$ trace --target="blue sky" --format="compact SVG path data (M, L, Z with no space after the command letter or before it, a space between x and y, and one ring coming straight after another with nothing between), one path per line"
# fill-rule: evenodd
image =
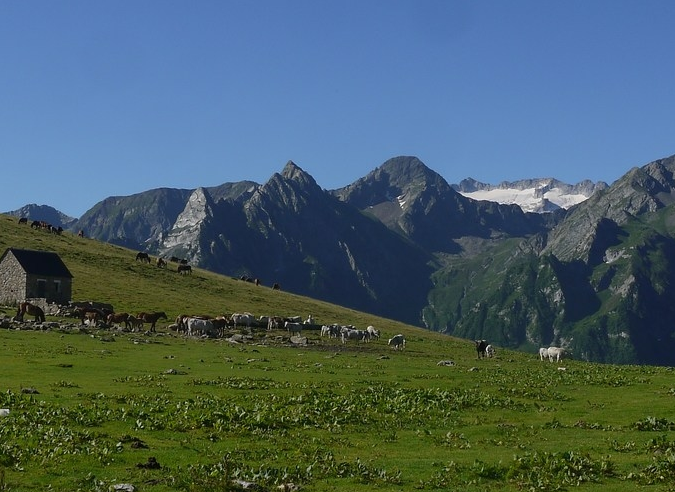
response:
M469 177L488 183L549 176L571 183L586 179L611 183L633 168L675 153L675 37L675 2L668 0L532 0L357 0L81 1L0 0L0 164L3 182L0 211L11 211L30 203L50 205L77 218L105 197L129 195L159 187L192 188L248 179L263 183L292 159L326 190L346 186L396 155L415 155L452 184Z

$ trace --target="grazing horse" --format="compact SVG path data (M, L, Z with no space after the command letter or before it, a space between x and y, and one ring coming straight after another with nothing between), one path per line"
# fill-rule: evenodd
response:
M279 283L274 283L272 287L273 290L280 290L281 288Z
M136 256L136 261L140 261L144 263L150 263L150 259L148 253L144 252L138 252Z
M124 323L126 329L131 329L131 323L129 320L129 314L124 312L125 313L113 313L109 314L107 318L107 322L109 325L116 324Z
M182 274L185 275L190 275L192 274L192 270L190 265L183 264L179 264L177 268L177 272Z
M167 264L165 260L163 258L159 257L157 259L157 267L160 268L165 268Z
M23 321L24 315L27 314L35 317L35 322L45 322L45 316L44 312L40 307L26 301L19 304L17 312L16 317L19 321Z
M21 217L18 222L20 224L26 224L27 226L28 220L26 217Z
M150 332L155 332L156 331L155 327L156 323L159 319L163 319L168 320L167 315L163 312L158 312L146 313L142 312L137 315L137 318L141 320L145 323L151 323Z

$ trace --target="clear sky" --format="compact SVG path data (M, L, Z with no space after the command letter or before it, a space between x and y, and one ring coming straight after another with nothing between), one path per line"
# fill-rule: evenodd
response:
M415 155L452 184L469 177L491 184L527 178L553 177L572 184L584 179L611 183L633 167L675 154L675 0L217 0L213 1L137 0L0 0L0 213L32 203L50 205L76 218L108 196L125 196L160 187L193 188L249 179L263 184L291 159L327 190L348 185L396 155Z

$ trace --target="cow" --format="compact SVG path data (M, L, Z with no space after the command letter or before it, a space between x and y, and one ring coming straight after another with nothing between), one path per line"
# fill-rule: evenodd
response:
M300 334L302 331L303 324L298 322L294 322L286 321L284 324L285 329L292 335L296 334Z
M404 349L406 345L406 341L404 335L400 334L397 335L388 340L388 345L392 347L396 350L402 350Z
M282 328L284 321L282 317L276 316L270 316L268 320L267 329L269 331Z
M548 348L548 357L550 362L560 362L567 354L565 350L565 349L558 347L552 346Z
M218 316L212 319L214 329L217 335L221 337L224 336L227 327L231 319L227 316Z
M167 264L166 260L160 257L158 257L157 260L157 267L160 268L165 268Z
M281 290L280 284L279 283L275 283L272 285L272 289L275 290Z
M393 347L393 348L397 350L401 349L401 350L405 348L406 342L405 337L401 334L399 334L395 336L388 340L388 345Z
M20 224L26 224L27 226L28 220L26 217L21 217L18 222Z
M375 328L374 326L370 325L366 328L366 329L370 336L370 338L375 338L379 340L380 336L380 331L376 329Z
M192 273L192 269L190 265L180 263L177 268L177 272L183 275L191 275Z
M330 338L336 338L340 337L341 333L341 327L335 323L330 325L323 325L321 328L321 336L327 336Z
M548 348L544 347L539 348L539 352L540 360L543 361L548 358Z
M364 330L360 330L345 326L341 330L342 344L346 343L347 340L367 341L369 337L368 331Z
M235 329L239 326L245 326L249 329L255 321L255 317L250 313L234 313L231 317L231 319Z
M487 357L492 358L495 356L495 348L490 344L489 343L486 347L485 353Z
M186 319L187 333L190 336L200 336L202 335L211 336L215 334L215 330L213 320L208 319L193 318L191 317Z
M477 358L486 357L486 349L488 344L486 340L474 340L477 353Z

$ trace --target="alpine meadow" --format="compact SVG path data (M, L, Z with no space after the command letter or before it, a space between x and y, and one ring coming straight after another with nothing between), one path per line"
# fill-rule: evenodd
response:
M57 235L18 224L17 218L3 214L0 218L0 252L10 247L57 252L73 275L73 300L109 303L119 312L164 311L169 319L158 322L156 332L81 325L80 319L48 315L46 323L10 323L17 306L0 307L4 328L0 329L2 376L0 387L0 490L138 491L289 490L322 491L531 491L576 490L585 491L672 490L675 479L675 380L671 367L600 364L569 359L556 362L497 346L494 357L478 357L473 340L461 339L294 294L192 267L192 275L179 275L174 264L164 268L135 260L136 251L67 232ZM178 314L228 315L245 312L257 316L312 317L318 325L374 326L382 336L369 342L325 337L314 328L294 338L284 329L230 328L220 337L190 337L171 328ZM399 333L405 336L406 346L397 351L386 342Z

